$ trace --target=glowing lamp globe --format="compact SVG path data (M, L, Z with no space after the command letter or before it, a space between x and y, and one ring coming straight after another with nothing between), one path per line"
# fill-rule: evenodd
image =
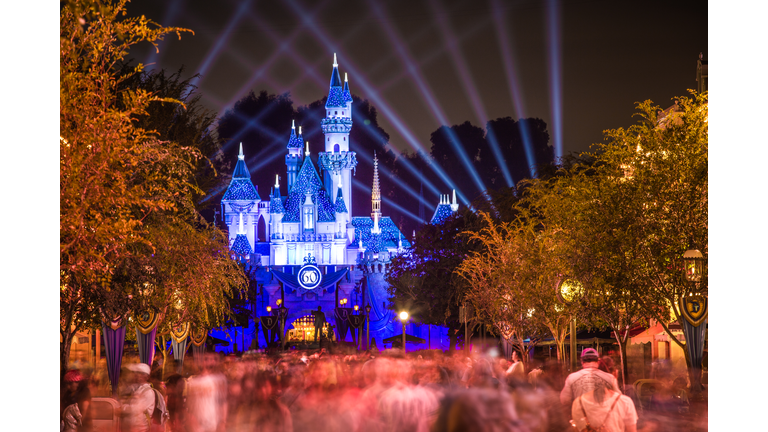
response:
M687 281L696 283L701 281L703 273L704 262L704 258L701 252L695 249L691 249L686 251L683 255L684 267L684 274Z
M277 298L276 303L278 306L282 304L282 299L278 299Z
M369 304L365 306L365 309L366 313L370 313L371 309L372 309L370 305L371 304Z
M359 306L358 305L354 305L354 310L357 311L359 310Z
M400 311L399 318L403 321L404 321L408 319L409 315L406 311L402 311L401 313Z
M267 306L266 308L267 312L271 312L272 309L271 306Z
M572 279L565 279L559 286L557 291L558 299L562 302L567 304L575 301L583 295L584 291L583 287L581 283Z

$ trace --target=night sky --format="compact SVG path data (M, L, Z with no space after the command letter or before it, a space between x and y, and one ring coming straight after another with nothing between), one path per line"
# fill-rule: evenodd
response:
M587 151L592 143L602 141L602 130L631 125L635 102L650 99L662 106L672 105L671 98L696 87L695 74L699 52L708 58L707 3L698 1L551 1L366 1L245 1L133 0L128 6L129 15L143 14L163 25L191 28L196 34L183 34L180 42L174 34L161 43L157 56L148 45L136 47L129 57L173 72L184 64L187 76L200 71L202 78L197 82L204 104L221 115L250 90L280 94L289 91L296 107L326 96L335 51L341 72L349 72L352 93L369 100L379 111L379 123L390 135L390 143L395 149L412 151L417 145L429 152L429 135L442 124L459 124L468 120L482 128L487 120L502 117L539 117L548 124L552 145L561 143L562 153Z

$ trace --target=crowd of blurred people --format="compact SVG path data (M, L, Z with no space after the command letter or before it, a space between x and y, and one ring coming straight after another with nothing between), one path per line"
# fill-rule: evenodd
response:
M436 349L405 354L398 350L360 353L330 354L324 351L291 351L277 355L251 354L232 356L210 353L199 359L187 358L182 368L170 364L165 367L157 356L151 367L134 359L125 358L117 393L117 410L122 430L148 432L332 431L355 432L561 431L586 430L621 431L707 431L707 413L690 409L685 378L679 377L654 394L652 404L642 404L629 386L622 390L614 360L589 348L581 353L582 368L568 376L558 360L523 363L518 352L508 361L491 353L468 356L460 351L447 354ZM89 403L93 397L113 397L103 362L93 370L69 370L63 377L61 397L61 431L93 431Z

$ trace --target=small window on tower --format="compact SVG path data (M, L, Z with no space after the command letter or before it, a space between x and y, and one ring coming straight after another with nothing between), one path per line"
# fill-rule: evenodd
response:
M338 115L338 111L336 111L335 110L334 115Z
M342 111L342 117L344 115L344 111Z
M343 137L344 142L346 139L346 137Z

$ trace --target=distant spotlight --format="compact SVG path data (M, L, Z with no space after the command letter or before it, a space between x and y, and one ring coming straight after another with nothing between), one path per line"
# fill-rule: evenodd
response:
M560 60L561 56L560 39L560 27L559 6L557 0L548 0L547 3L548 44L549 48L548 55L549 62L550 94L550 107L553 118L554 146L556 160L561 159L563 154L562 141L561 100L561 67Z

